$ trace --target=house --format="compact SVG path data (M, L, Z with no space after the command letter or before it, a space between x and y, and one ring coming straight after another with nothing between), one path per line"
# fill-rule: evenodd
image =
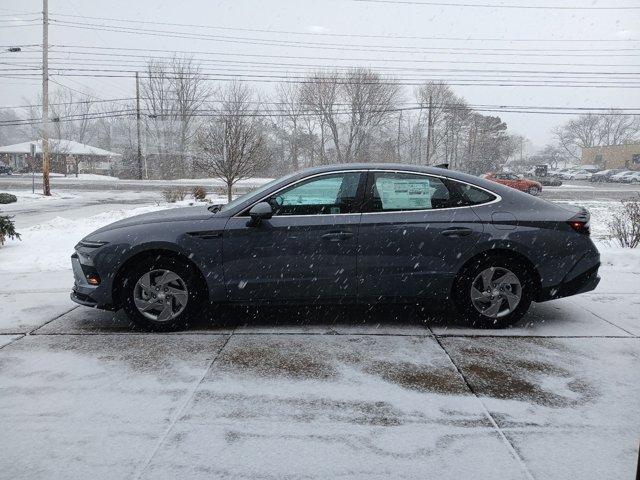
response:
M584 166L589 165L596 165L603 169L621 169L640 170L640 143L633 143L635 144L615 145L582 148L581 164Z
M89 173L111 175L114 169L113 162L120 154L70 140L49 139L49 147L51 162L51 172L64 174ZM37 172L42 169L42 156L41 139L32 141L0 147L0 161L10 166L16 172L29 171L33 166ZM31 145L35 145L35 159L31 158Z

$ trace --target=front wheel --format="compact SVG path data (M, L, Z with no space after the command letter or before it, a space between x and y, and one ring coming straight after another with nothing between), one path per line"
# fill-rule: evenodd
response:
M198 314L205 296L201 279L190 265L178 259L160 256L141 262L125 273L121 287L123 308L132 322L144 330L157 331L172 331L186 328L190 322Z
M459 312L467 324L473 327L482 328L502 328L510 326L519 320L527 311L533 298L534 290L534 282L527 266L517 260L493 256L486 256L475 261L463 269L457 279L454 289L454 301Z
M537 187L533 186L528 188L527 193L531 194L529 195L538 196L540 193L540 189Z

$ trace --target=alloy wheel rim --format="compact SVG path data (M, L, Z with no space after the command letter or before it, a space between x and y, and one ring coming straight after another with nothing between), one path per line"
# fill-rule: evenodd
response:
M185 281L177 274L169 270L161 269L157 269L146 273L140 277L134 288L133 298L136 307L143 316L153 321L160 322L167 322L172 320L181 314L184 310L188 301L188 291Z
M505 268L499 267L489 267L478 274L472 282L470 293L472 303L478 312L490 318L500 318L508 315L514 311L520 303L522 296L522 286L517 276L511 271Z

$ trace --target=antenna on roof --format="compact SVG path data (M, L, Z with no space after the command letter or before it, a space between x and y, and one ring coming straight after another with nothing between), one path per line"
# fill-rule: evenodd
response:
M438 164L433 167L447 169L449 168L449 163L441 163L443 164Z

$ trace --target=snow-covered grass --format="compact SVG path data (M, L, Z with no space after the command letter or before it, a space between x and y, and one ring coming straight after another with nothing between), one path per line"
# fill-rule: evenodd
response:
M59 190L52 192L50 196L46 196L39 192L33 193L23 190L10 190L6 192L17 196L17 204L21 204L37 202L54 202L58 200L67 200L80 198L81 194L76 193L63 190Z
M76 219L70 219L59 216L55 216L48 221L33 226L20 231L21 240L8 241L0 250L0 270L3 274L13 272L65 270L70 268L70 256L73 252L74 245L82 238L95 229L126 217L175 206L180 206L184 202L172 204L156 205L130 209L112 210L88 217Z

